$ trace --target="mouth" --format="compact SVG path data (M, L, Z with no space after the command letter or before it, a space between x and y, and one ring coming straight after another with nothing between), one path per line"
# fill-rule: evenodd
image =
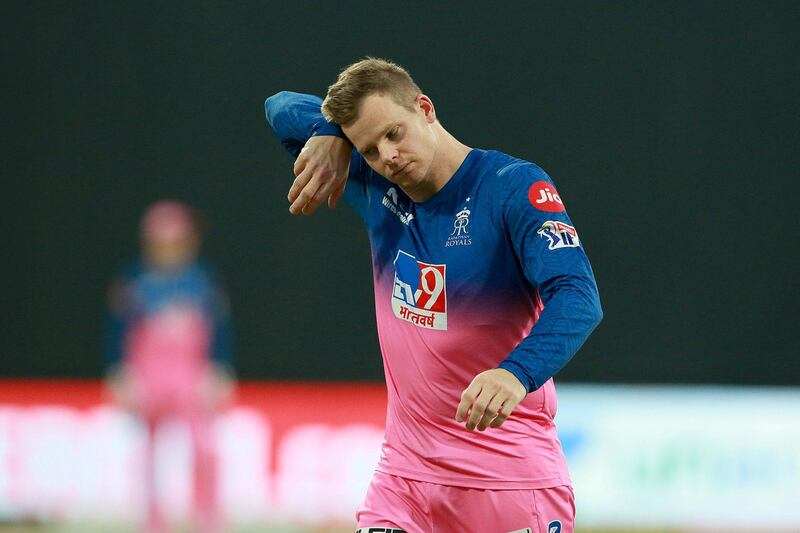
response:
M411 164L411 162L407 162L395 172L393 173L393 177L399 177L403 175L406 170Z

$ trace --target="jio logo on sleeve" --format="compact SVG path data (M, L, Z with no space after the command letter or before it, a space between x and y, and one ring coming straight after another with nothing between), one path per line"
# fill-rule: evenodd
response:
M531 185L528 191L528 198L533 207L539 210L549 212L564 212L565 208L563 203L553 184L543 180L540 180Z

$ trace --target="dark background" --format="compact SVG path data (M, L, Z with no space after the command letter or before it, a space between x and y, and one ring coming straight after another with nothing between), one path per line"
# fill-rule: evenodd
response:
M206 253L225 275L234 306L240 377L257 379L381 379L382 372L373 315L372 287L367 235L347 206L303 219L289 216L285 196L291 180L291 160L264 124L263 98L283 88L322 94L342 67L367 55L388 57L406 66L434 103L445 127L470 146L498 149L537 162L553 176L594 266L605 310L605 320L560 377L574 381L796 384L800 382L797 181L799 172L800 6L797 2L394 2L199 2L156 3L32 2L5 4L2 19L2 241L3 265L0 376L101 376L101 339L105 286L120 265L136 253L138 217L149 202L164 197L182 198L203 210L210 224Z

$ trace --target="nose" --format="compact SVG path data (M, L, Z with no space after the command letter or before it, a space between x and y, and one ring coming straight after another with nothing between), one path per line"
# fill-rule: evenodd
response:
M383 161L385 165L391 165L395 163L398 158L398 150L390 145L385 144L380 147L380 154Z

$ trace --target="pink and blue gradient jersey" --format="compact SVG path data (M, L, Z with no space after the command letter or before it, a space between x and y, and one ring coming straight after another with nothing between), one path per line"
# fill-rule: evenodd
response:
M546 488L571 483L554 422L557 402L552 376L568 362L602 318L596 282L578 235L550 178L536 165L499 152L473 149L446 185L429 200L416 204L398 187L372 170L354 149L344 198L365 222L371 244L377 324L388 391L387 429L378 471L439 484L479 488ZM478 373L497 367L511 371L530 392L500 428L471 432L454 420L461 393ZM296 156L309 137L317 135L343 135L341 130L323 120L318 97L282 91L266 100L267 120L286 148Z
M110 306L106 321L105 342L107 365L112 368L121 364L139 361L141 368L153 368L146 374L156 380L163 380L171 375L196 373L209 362L232 370L233 335L227 294L213 269L203 261L195 260L173 271L160 271L141 259L128 264L112 283L110 293ZM162 355L142 356L143 353L156 354L161 351Z

